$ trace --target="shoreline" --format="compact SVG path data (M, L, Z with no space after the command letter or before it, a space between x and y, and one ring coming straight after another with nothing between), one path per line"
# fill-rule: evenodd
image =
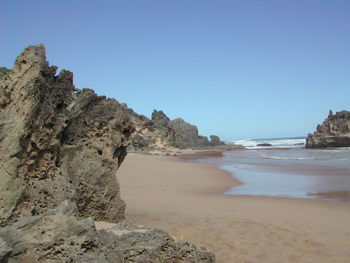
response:
M217 255L217 262L348 262L350 258L350 253L347 249L350 245L350 205L346 203L329 201L328 200L228 195L223 193L237 183L230 173L220 169L218 165L189 161L185 161L175 157L129 154L117 174L121 189L121 196L126 202L126 218L137 225L157 227L169 232L177 240L185 240L206 246Z
M196 193L198 194L202 193L206 194L219 195L227 195L223 193L234 187L243 184L243 183L233 176L231 172L221 169L219 164L210 163L204 162L197 162L197 160L204 158L209 158L213 156L217 157L217 151L213 152L211 151L205 152L199 151L201 152L193 152L182 154L176 156L160 155L153 155L155 154L147 155L134 153L128 154L128 158L131 156L135 158L137 156L143 156L146 158L152 158L160 160L166 160L172 162L192 164L192 165L197 166L207 167L211 170L217 175L221 177L216 183L221 185L211 186L204 190L197 190ZM119 178L118 173L117 176Z
M334 167L322 164L292 163L288 165L284 163L278 163L261 161L244 162L244 165L252 166L254 169L244 169L237 167L233 167L229 164L224 163L220 163L220 160L215 162L215 158L223 156L224 155L211 157L210 155L198 159L196 155L194 158L186 158L185 160L192 160L199 163L207 163L217 165L217 168L230 173L235 182L232 187L224 191L227 195L260 197L262 198L267 197L295 199L302 199L325 200L335 202L350 202L350 191L340 185L335 177L331 187L322 187L325 181L323 176L339 176L345 178L350 176L349 169L342 167ZM305 188L305 192L300 191L295 192L292 187L290 192L286 191L279 193L272 188L270 194L268 191L262 192L258 190L259 186L256 182L250 180L262 180L254 175L257 179L252 179L253 174L266 174L264 173L273 175L284 174L286 178L283 180L291 180L291 183L297 183L299 180L301 184L299 187L305 183L305 180L319 180L319 187ZM243 186L243 188L238 188L235 192L234 188L238 186ZM261 183L270 184L269 179L265 182L259 182ZM246 149L242 154L243 154L252 150ZM254 187L258 187L256 189L258 193L254 193ZM208 160L207 162L206 158L214 158L214 160ZM241 190L247 187L251 189L247 190ZM271 184L278 178L272 179ZM235 157L237 152L240 156L240 153L235 150ZM247 177L242 177L242 174L246 174ZM313 176L319 179L312 179ZM349 183L349 179L344 183ZM283 187L284 182L280 185ZM251 156L247 156L248 160ZM298 188L298 185L293 186ZM303 177L306 179L299 179ZM248 181L247 183L244 178Z
M206 158L222 157L227 150L189 150L186 151L177 155L173 155L153 153L151 154L139 153L133 152L127 156L150 156L162 158L169 158L169 160L176 162L182 162L195 164L208 165L217 170L217 174L220 174L220 181L226 183L223 183L222 187L218 187L211 189L206 189L205 194L240 197L250 199L250 198L269 199L294 200L307 200L313 202L325 202L350 204L350 191L333 191L313 193L309 193L310 196L314 196L314 198L297 197L287 196L277 196L245 194L226 194L226 192L233 188L245 184L235 176L234 172L228 170L221 167L223 165L210 162L205 162ZM236 149L227 151L240 151L249 150L251 149ZM282 171L282 167L275 167L275 169ZM315 174L308 174L309 176L313 176ZM286 150L291 148L282 148ZM203 160L203 162L199 162L198 160ZM262 165L268 166L266 163ZM286 172L290 172L288 168ZM273 149L279 149L278 147Z
M254 194L233 194L225 193L233 188L241 185L246 184L240 180L235 176L234 172L222 168L222 165L203 161L204 162L195 162L200 159L193 158L195 159L187 159L187 161L195 163L211 164L219 170L225 172L232 178L227 180L230 183L226 184L230 186L220 192L215 192L214 194L233 196L248 198L274 198L290 200L291 199L295 199L300 200L298 199L306 200L321 201L346 203L350 203L350 191L333 191L314 193L309 193L310 198L301 197L283 196L274 196ZM180 158L179 157L180 161L184 161L185 159ZM204 158L199 160L205 160Z

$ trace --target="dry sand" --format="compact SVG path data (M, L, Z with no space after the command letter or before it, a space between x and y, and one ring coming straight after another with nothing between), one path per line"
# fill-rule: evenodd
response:
M118 172L118 177L122 191L122 197L127 203L126 218L138 225L153 226L166 230L178 240L182 239L206 246L217 255L217 262L279 262L337 262L350 263L350 203L346 203L318 200L238 196L223 195L223 192L239 182L233 179L229 173L218 169L215 165L181 161L175 157L136 155L129 155Z

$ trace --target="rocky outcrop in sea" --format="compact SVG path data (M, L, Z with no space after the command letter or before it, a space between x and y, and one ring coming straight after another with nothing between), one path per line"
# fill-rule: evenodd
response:
M97 95L90 89L77 90L73 84L73 74L65 69L56 75L57 67L49 65L46 59L44 45L27 47L16 60L12 70L0 68L0 237L0 262L177 262L215 262L214 255L203 248L184 242L175 242L166 232L151 228L138 228L125 220L125 203L120 197L120 188L115 174L126 156L130 139L138 125L145 127L153 126L146 117L136 114L124 104L112 99ZM115 226L107 230L96 230L94 220L113 222Z
M307 135L305 148L315 148L338 147L350 147L350 112L344 110L334 114L330 110L328 117L324 121L322 125L318 125L315 132Z

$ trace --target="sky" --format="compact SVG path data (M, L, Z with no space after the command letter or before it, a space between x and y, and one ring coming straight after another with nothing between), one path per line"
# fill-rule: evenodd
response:
M314 132L317 124L322 123L329 111L350 110L350 1L346 0L240 0L175 0L158 0L50 1L0 0L0 66L12 67L15 59L27 45L42 43L46 46L47 58L51 65L74 72L74 83L77 88L92 88L99 94L114 98L130 107L139 113L150 117L153 109L162 110L172 119L181 117L190 123L198 126L201 135L218 134L223 140L302 136Z

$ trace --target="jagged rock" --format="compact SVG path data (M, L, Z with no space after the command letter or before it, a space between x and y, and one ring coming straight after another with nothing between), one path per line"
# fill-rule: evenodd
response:
M150 119L143 115L139 114L135 112L130 108L128 108L127 104L123 103L120 105L127 114L131 121L134 125L135 126L135 130L142 130L146 128L151 128L154 124Z
M126 155L126 148L128 145L128 140L133 130L133 127L127 115L116 100L96 96L92 90L83 90L76 103L70 112L71 115L69 124L62 133L61 142L63 146L59 164L61 168L62 174L66 174L70 180L69 181L74 187L76 194L74 198L77 202L80 215L89 216L97 220L104 220L116 222L124 218L125 203L120 198L120 194L119 185L115 176L116 171L120 166Z
M124 222L125 215L125 202L121 200L119 186L115 174L126 155L126 149L135 124L140 124L144 127L152 127L151 122L114 100L98 96L90 89L77 90L74 86L71 72L63 70L56 76L56 67L50 66L46 60L44 45L29 46L17 59L12 70L0 70L0 235L0 261L5 263L20 262L32 263L37 262L82 262L108 263L141 262L214 262L214 254L190 244L183 245L176 243L164 232L156 230L137 229ZM108 234L108 238L96 230L93 219L114 222L122 222L116 228L121 232L117 235ZM131 248L140 248L137 256ZM121 233L126 233L121 239Z
M305 148L314 148L337 147L350 147L350 112L344 110L339 112L334 115L331 110L328 116L325 120L322 125L318 125L315 133L307 136L306 141Z
M158 111L157 110L153 110L151 118L154 123L165 127L168 127L170 120L167 116L162 110Z
M165 114L161 111L154 111L152 115L153 120L148 119L146 116L140 115L129 109L128 113L131 120L135 126L135 130L134 134L130 137L131 143L128 150L133 151L140 151L151 150L160 146L156 144L158 143L162 144L163 140L166 145L165 138L166 138L168 129L166 125L168 119Z
M90 216L95 219L115 222L124 219L124 202L120 199L119 186L116 180L115 173L125 156L129 137L133 130L133 126L124 110L117 101L98 96L91 90L83 90L78 98L74 101L72 73L63 69L59 75L55 75L57 68L49 66L45 56L45 49L43 45L29 47L17 58L13 69L6 73L6 78L1 78L0 107L0 182L0 221L1 225L16 221L23 216L39 214L67 199L76 201L81 215Z
M130 138L130 144L128 148L128 151L142 151L150 149L152 144L154 144L155 141L158 135L154 135L153 133L154 129L154 125L153 121L146 117L146 116L135 113L132 109L128 108L126 104L122 104L122 106L136 129Z

